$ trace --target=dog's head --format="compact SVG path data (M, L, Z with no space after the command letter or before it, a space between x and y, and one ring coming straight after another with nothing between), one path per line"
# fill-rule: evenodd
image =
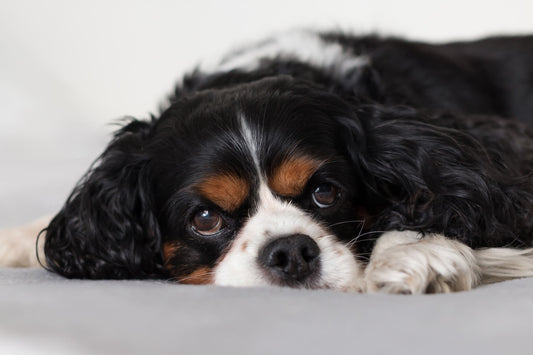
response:
M349 245L357 235L364 217L358 204L356 173L346 153L346 146L341 142L342 126L338 119L350 119L351 112L348 105L335 96L287 78L265 80L226 90L207 92L177 103L161 117L146 148L150 153L155 210L163 239L163 256L165 267L175 279L185 283L209 283L246 286L275 284L280 285L346 289L358 287L359 266Z

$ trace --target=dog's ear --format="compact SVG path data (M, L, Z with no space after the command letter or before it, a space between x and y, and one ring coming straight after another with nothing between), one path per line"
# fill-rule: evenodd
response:
M161 255L161 238L158 224L153 212L153 203L149 176L150 172L150 159L145 154L143 149L154 122L133 121L117 132L114 139L93 166L77 185L62 209L53 219L46 230L45 254L48 267L54 271L65 276L75 278L143 278L161 275L162 266Z
M468 117L431 117L413 109L402 107L385 107L378 105L370 105L354 110L356 117L340 119L342 127L341 133L349 157L357 171L364 191L364 204L372 206L380 213L373 228L384 230L399 229L412 229L429 232L439 232L451 237L457 237L472 246L482 239L495 246L511 242L519 243L518 230L511 229L508 221L516 221L516 225L531 226L531 222L526 222L524 212L532 202L532 197L522 186L523 181L507 173L501 162L501 158L486 150L479 139L468 133Z

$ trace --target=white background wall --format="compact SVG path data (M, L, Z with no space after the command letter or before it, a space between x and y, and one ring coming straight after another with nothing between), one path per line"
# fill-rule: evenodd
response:
M0 69L2 74L16 83L16 87L53 101L47 109L60 105L73 105L72 112L78 114L72 120L87 119L102 123L125 114L142 115L155 108L162 96L167 93L181 73L190 68L201 59L223 51L236 43L259 38L274 32L293 27L345 28L364 33L371 31L408 36L415 39L438 40L473 38L489 34L533 32L533 0L490 1L446 0L437 1L425 0L302 0L298 1L282 0L251 1L247 0L118 1L106 0L87 1L65 0L0 0Z
M6 206L19 198L21 189L37 194L59 194L61 202L72 185L102 148L112 127L105 125L110 121L128 114L143 117L156 109L159 102L171 89L176 79L203 58L208 58L237 44L295 27L350 29L358 33L376 32L432 41L474 38L491 34L514 33L533 33L533 0L482 1L448 0L435 1L425 0L320 0L259 0L186 0L178 1L98 0L86 1L64 0L0 0L0 202L8 212L0 216L0 225L10 223L14 217ZM55 201L37 206L36 211L51 211L59 202ZM70 184L53 187L66 176ZM25 203L35 207L36 199L29 198ZM71 165L71 169L58 169L67 163ZM16 221L25 218L17 215Z

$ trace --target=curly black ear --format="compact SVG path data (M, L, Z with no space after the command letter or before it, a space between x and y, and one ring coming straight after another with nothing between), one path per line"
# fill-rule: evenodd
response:
M162 275L161 238L157 221L153 213L153 205L149 174L150 161L142 150L153 123L134 120L117 132L114 139L94 165L75 188L62 209L51 222L46 230L45 253L48 266L54 271L65 276L75 278L139 278L156 277Z
M520 172L512 166L517 154L505 141L494 142L496 134L491 134L491 123L486 124L482 134L474 128L480 126L469 117L442 116L430 117L413 109L402 107L385 107L378 105L369 105L356 110L357 119L341 119L347 152L358 172L366 193L364 205L374 205L376 211L380 211L373 228L377 230L412 229L427 232L437 232L458 238L472 247L513 245L524 246L532 239L533 222L529 214L533 201L531 186ZM490 145L499 144L501 149L487 149L489 143L485 138L491 140Z

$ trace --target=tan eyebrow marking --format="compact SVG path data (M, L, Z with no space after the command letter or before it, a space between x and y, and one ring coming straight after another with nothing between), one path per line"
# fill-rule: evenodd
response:
M234 211L243 203L249 194L250 186L248 182L243 178L233 174L224 173L208 177L198 184L194 186L194 190L203 197L214 203L226 211Z
M282 161L274 170L268 180L268 184L271 189L278 194L283 196L296 197L302 193L308 181L318 168L322 165L322 161L306 156L302 156L298 157L291 157Z

